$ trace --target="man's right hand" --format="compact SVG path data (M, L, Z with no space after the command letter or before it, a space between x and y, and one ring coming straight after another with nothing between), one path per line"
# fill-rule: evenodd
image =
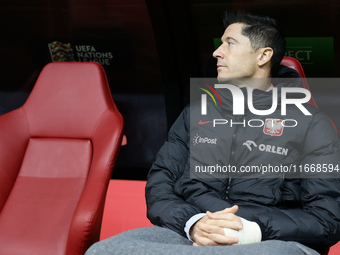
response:
M206 216L197 221L190 229L190 234L191 238L195 241L193 245L196 246L207 246L228 245L235 244L239 241L237 238L225 236L224 228L227 228L235 230L240 230L243 228L241 218L235 215L238 209L237 205L234 206L214 213L208 212Z

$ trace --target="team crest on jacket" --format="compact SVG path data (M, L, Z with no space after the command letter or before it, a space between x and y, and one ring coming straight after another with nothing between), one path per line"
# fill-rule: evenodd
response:
M264 133L265 134L273 136L281 136L283 132L284 126L284 120L278 119L266 119L266 120L263 131Z

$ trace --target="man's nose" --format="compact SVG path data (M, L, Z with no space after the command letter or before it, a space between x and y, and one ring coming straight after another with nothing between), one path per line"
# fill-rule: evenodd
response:
M223 58L223 54L220 47L218 48L214 51L212 55L213 55L214 58Z

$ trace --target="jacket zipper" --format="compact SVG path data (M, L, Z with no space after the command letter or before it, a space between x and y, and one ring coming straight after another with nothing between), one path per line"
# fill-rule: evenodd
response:
M240 126L236 126L236 127L233 133L232 138L232 143L231 148L230 159L229 163L232 167L235 163L235 159L236 139L236 134ZM229 176L228 183L225 192L225 200L229 199L228 198L229 192L231 186L231 182L232 178Z

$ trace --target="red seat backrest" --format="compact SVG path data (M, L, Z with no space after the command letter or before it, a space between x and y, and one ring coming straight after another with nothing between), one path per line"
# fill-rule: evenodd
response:
M309 86L307 82L306 77L301 64L300 63L297 59L290 57L284 57L282 61L281 60L281 65L282 65L295 69L299 74L301 78L304 88L310 90ZM308 103L317 107L318 107L315 102L315 101L312 94L311 98Z
M310 91L309 85L308 85L306 77L301 64L300 63L297 59L291 57L287 57L285 56L281 62L281 66L282 65L295 69L299 74L301 78L304 88L309 90ZM311 98L308 103L317 107L318 107L313 97L313 95L311 95ZM332 119L328 117L332 123L338 135L338 131L336 126Z
M26 103L20 108L0 117L0 246L1 254L83 254L92 243L99 240L101 221L107 188L122 139L123 120L112 99L104 70L98 63L61 62L48 64L42 71Z

